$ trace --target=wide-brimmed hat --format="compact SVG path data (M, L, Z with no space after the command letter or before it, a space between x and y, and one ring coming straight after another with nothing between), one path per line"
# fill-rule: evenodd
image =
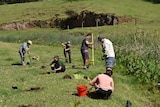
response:
M31 45L32 45L32 41L30 40L28 40L27 43Z
M98 40L100 41L106 37L100 35L99 37L98 35Z

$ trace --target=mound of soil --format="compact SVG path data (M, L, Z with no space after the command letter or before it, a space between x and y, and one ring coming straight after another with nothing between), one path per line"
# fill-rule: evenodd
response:
M22 90L27 92L28 91L35 91L42 90L42 88L40 87L31 87L30 89Z
M63 76L63 79L71 79L73 78L69 75L67 74Z
M33 105L30 104L26 105L20 105L17 107L40 107L37 105Z
M66 29L70 29L78 27L94 27L99 26L114 25L126 22L128 23L134 21L135 19L130 16L116 16L115 13L109 13L103 14L105 13L97 14L95 13L87 10L83 10L79 15L77 14L72 14L66 19L60 19L56 14L55 16L57 17L54 17L48 20L42 20L26 21L22 21L9 23L5 23L0 25L0 30L23 30L31 28L36 28L34 27L41 28L57 28Z

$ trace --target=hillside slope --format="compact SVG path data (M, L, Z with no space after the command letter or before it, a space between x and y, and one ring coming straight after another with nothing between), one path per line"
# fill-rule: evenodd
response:
M110 100L107 101L95 99L89 96L84 97L80 97L76 96L77 91L76 87L80 84L86 85L90 90L89 81L84 79L78 79L74 78L74 74L78 72L82 75L88 76L92 78L99 73L103 73L104 69L105 69L103 61L98 60L98 57L95 57L96 63L95 61L96 66L91 66L88 71L81 69L81 61L80 54L77 48L78 47L72 48L72 53L73 63L76 67L76 69L72 69L70 64L66 64L67 69L65 73L57 74L41 74L50 71L49 64L52 58L52 56L58 54L63 62L63 49L60 47L45 46L37 45L33 45L31 48L31 56L40 56L40 61L34 61L33 59L31 65L21 66L15 65L11 65L14 64L19 63L19 57L18 53L16 49L18 49L20 44L0 42L0 47L3 51L2 50L0 54L1 58L0 65L1 66L0 73L0 83L1 87L0 89L1 99L0 106L5 107L3 106L10 107L18 107L18 105L30 105L38 107L64 107L64 105L67 107L75 107L76 104L78 104L78 107L98 107L96 106L103 107L105 106L110 107L124 107L127 100L131 101L134 107L157 107L148 100L153 97L147 95L150 95L142 89L140 89L138 83L137 85L135 81L132 77L123 76L118 70L116 66L113 77L115 82L115 90ZM33 87L40 87L42 90L34 91L26 91ZM71 75L73 79L62 79L65 74ZM47 67L45 69L41 69L42 65ZM13 89L12 86L15 86L19 89ZM27 54L26 56L26 61L29 61ZM100 54L96 50L95 55ZM93 88L90 92L94 92ZM53 49L58 51L52 51Z

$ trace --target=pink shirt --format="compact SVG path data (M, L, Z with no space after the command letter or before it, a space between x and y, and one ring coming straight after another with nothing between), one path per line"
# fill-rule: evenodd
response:
M94 78L90 83L92 85L94 85L98 88L103 88L101 89L108 91L106 90L110 90L109 89L113 91L114 89L114 82L111 76L110 78L108 75L104 74L100 74Z

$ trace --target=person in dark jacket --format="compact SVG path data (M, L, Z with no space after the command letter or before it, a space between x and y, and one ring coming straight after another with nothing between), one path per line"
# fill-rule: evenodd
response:
M53 60L50 65L52 70L55 70L57 74L58 73L65 72L66 68L64 64L62 64L64 63L59 60L59 56L54 56Z
M68 63L68 59L70 64L71 62L72 64L71 57L71 48L70 50L71 45L70 41L69 41L62 43L63 48L64 46L64 55L66 63Z
M28 54L30 53L30 49L29 46L32 45L32 41L31 40L27 40L29 41L23 43L19 49L19 52L21 60L22 65L25 65L25 53L29 53Z

